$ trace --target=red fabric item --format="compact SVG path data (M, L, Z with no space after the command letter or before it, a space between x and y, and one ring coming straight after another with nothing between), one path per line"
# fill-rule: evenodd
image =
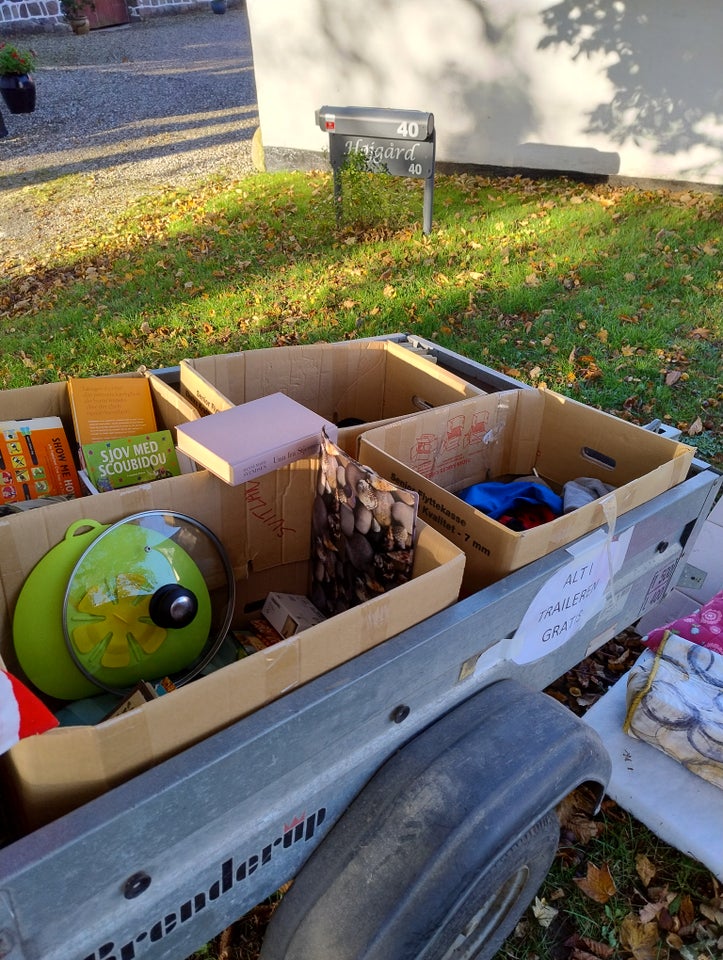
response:
M666 631L676 634L690 641L718 653L723 654L723 591L714 596L698 610L688 616L679 619L663 627L657 628L643 638L643 643L652 650L656 650L660 644Z
M545 504L523 504L512 509L498 518L499 522L511 529L520 532L540 525L555 519L558 515Z
M58 726L58 720L36 695L31 692L23 683L4 670L0 670L0 753L4 753L20 739L44 732Z

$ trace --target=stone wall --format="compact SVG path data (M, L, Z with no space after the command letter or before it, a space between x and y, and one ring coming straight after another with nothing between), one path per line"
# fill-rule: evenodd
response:
M63 17L60 0L0 0L0 39L7 36L58 30L69 31L70 28ZM127 0L131 22L147 19L154 16L188 11L208 5L201 0Z

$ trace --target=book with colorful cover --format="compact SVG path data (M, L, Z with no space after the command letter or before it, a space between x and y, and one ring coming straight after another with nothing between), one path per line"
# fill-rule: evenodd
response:
M157 425L149 379L142 376L99 376L101 377L71 378L68 382L68 391L76 438L80 446L121 437L128 438L157 431Z
M71 449L61 419L55 416L0 422L0 496L3 503L13 503L50 497L64 496L70 499L81 496L81 487Z
M81 448L86 471L90 481L99 493L181 474L171 431L165 430L85 444Z

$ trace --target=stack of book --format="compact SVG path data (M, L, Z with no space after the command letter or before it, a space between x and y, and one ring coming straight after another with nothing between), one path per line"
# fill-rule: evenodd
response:
M92 492L103 492L177 475L181 473L171 431L158 429L149 381L144 377L109 377L71 378L68 383L70 403L82 470L81 477Z

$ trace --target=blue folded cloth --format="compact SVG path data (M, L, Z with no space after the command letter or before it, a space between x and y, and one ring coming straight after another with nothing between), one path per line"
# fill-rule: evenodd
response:
M473 507L496 519L521 505L534 504L544 504L557 515L562 515L563 499L546 486L540 483L525 481L498 482L490 481L472 485L457 492L456 495Z

